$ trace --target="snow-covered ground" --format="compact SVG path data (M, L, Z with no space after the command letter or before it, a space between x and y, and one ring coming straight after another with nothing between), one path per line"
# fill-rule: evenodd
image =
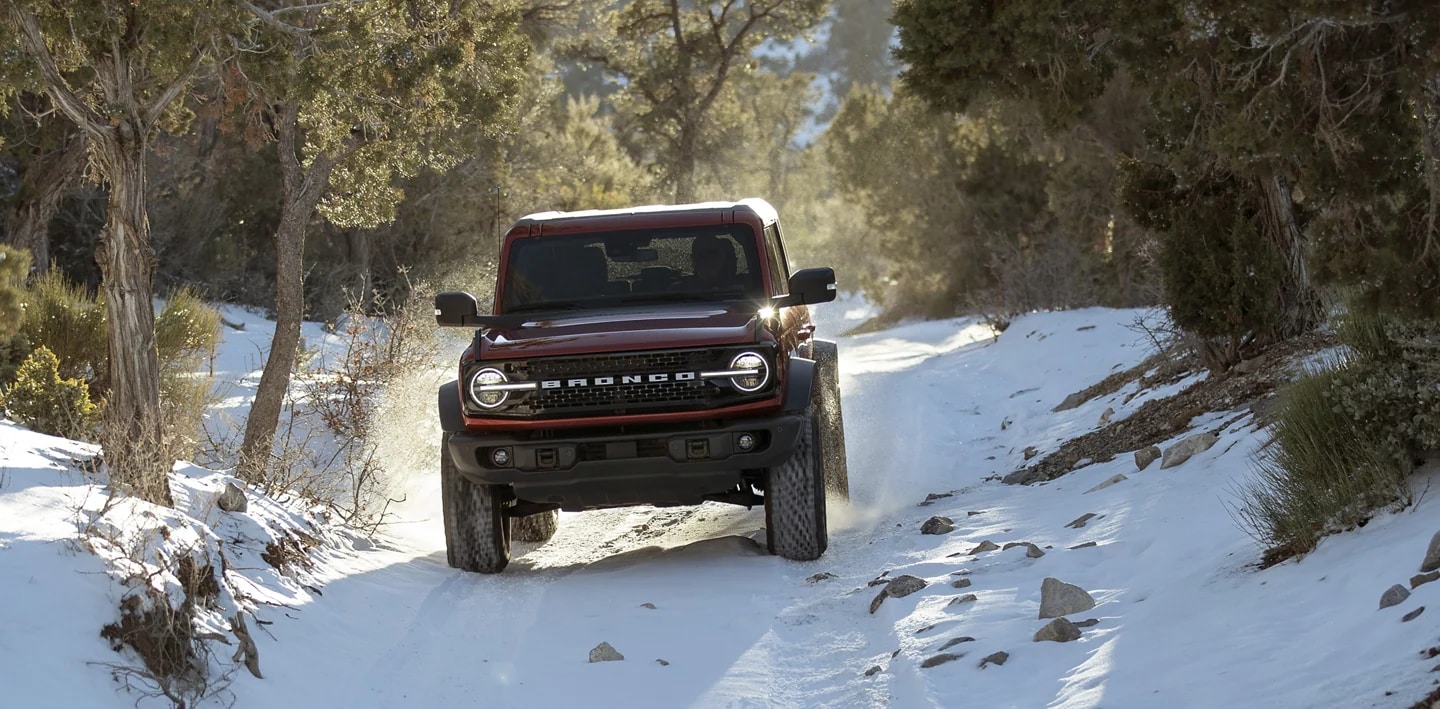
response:
M759 553L764 513L718 505L666 510L630 509L563 515L559 534L545 545L519 545L509 570L498 576L469 575L446 567L432 464L406 464L400 485L410 492L384 537L371 541L340 533L325 538L309 574L277 575L257 558L238 564L259 604L252 627L264 680L241 674L213 703L249 707L575 707L931 707L1406 707L1432 690L1434 661L1421 654L1440 643L1440 608L1403 623L1401 617L1440 599L1440 583L1421 586L1401 605L1378 611L1381 592L1415 574L1438 523L1433 495L1404 513L1381 516L1362 529L1328 539L1309 557L1256 570L1259 549L1234 522L1230 508L1264 438L1247 417L1227 428L1216 445L1178 468L1138 470L1128 454L1036 487L1004 486L996 478L1021 466L1027 445L1044 453L1093 428L1107 406L1128 417L1150 394L1123 402L1134 386L1060 414L1049 412L1065 396L1145 357L1148 345L1129 328L1135 312L1093 309L1021 317L1000 337L966 319L914 324L842 340L842 374L853 505L832 511L831 550L815 563L793 563ZM0 707L130 707L137 697L118 688L110 665L135 662L111 651L98 628L114 620L121 589L98 558L74 541L100 495L73 463L92 448L0 425ZM182 467L180 504L222 539L241 538L255 520L283 521L283 513L253 500L248 515L219 512L206 503L226 476ZM1069 619L1095 619L1075 642L1035 642L1041 584L1046 577L1083 587L1098 605ZM264 321L251 317L243 334L230 330L215 371L234 383L228 411L243 412L268 340ZM421 396L411 421L394 432L416 460L434 460L437 429ZM870 611L882 577L919 576L927 587ZM986 541L1034 543L1045 554L1031 559L1025 547L969 554ZM587 653L603 640L625 655L625 662L590 663ZM921 535L920 526L933 514L955 521L950 534ZM820 315L835 326L865 313L838 304ZM946 652L963 657L927 669L923 664L961 636ZM981 667L981 659L1003 650L1009 660ZM1080 529L1066 525L1087 512L1097 515ZM1128 479L1088 493L1119 472ZM929 493L950 494L921 507ZM1196 421L1214 427L1231 416Z

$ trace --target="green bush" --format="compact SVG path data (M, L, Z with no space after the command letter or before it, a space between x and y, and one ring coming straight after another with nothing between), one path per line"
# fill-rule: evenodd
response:
M173 294L166 301L155 321L155 333L157 352L162 370L179 367L192 368L199 365L204 358L213 354L220 339L220 317L218 312L208 306L190 289L182 289Z
M0 397L10 418L38 432L74 439L89 438L96 416L96 407L90 400L88 387L84 382L73 378L61 378L58 371L58 358L42 344L23 362L18 371L16 381L0 392Z
M19 330L32 346L44 346L58 358L60 377L81 380L93 385L104 375L108 344L104 305L70 282L55 269L33 281L27 292L27 303Z
M31 255L26 251L19 250L0 244L0 336L8 337L14 334L19 328L24 309L25 295L24 286L31 264Z
M1285 392L1271 433L1272 441L1259 458L1256 481L1241 490L1240 520L1250 533L1269 549L1268 556L1277 560L1312 550L1323 536L1361 524L1377 510L1390 505L1408 505L1412 499L1409 477L1419 459L1440 448L1440 354L1434 343L1440 342L1440 321L1407 321L1352 315L1343 319L1339 332L1354 355L1339 367L1301 379Z

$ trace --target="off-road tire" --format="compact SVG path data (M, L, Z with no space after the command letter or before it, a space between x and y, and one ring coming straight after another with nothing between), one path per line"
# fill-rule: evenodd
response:
M559 510L550 510L521 517L511 518L511 541L544 543L549 541L557 531Z
M503 513L509 497L507 487L473 483L460 474L449 453L450 433L444 433L441 440L440 469L442 505L448 564L452 567L478 573L498 573L506 567L510 559L510 521Z
M765 470L765 506L768 551L787 559L805 561L817 559L827 550L828 542L826 510L825 474L818 444L819 436L817 419L807 412L792 456L781 465Z
M816 362L816 373L812 391L812 410L816 412L821 454L824 460L826 494L833 500L848 502L850 498L848 482L848 471L840 390L838 347L833 341L815 340L812 351Z

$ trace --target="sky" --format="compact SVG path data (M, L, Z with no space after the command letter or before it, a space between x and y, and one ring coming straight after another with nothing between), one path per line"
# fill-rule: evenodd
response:
M763 554L764 512L716 504L670 509L634 508L562 514L558 535L546 544L517 544L510 568L490 577L446 567L436 488L438 427L425 404L396 407L392 428L401 442L384 453L405 499L381 534L369 537L325 524L314 512L249 491L247 513L221 512L214 503L229 474L180 463L172 482L178 507L164 511L131 501L108 508L99 481L76 466L94 447L0 425L0 707L167 707L125 668L137 665L133 652L113 652L98 630L116 619L128 558L194 553L225 562L226 589L200 620L223 636L234 613L246 612L263 680L236 667L233 646L214 644L213 671L230 674L200 706L491 707L1408 707L1432 690L1438 677L1424 653L1440 643L1440 609L1401 619L1440 598L1440 582L1419 587L1397 607L1378 608L1382 592L1416 574L1437 523L1433 468L1416 477L1418 505L1325 540L1311 555L1260 570L1261 549L1234 518L1237 490L1250 476L1265 433L1239 411L1201 415L1168 446L1197 431L1216 431L1218 443L1176 468L1139 470L1129 452L1038 486L1007 486L996 479L1022 466L1028 445L1044 454L1097 427L1107 407L1122 421L1151 398L1174 393L1204 374L1154 392L1133 385L1060 414L1050 410L1068 395L1150 355L1148 339L1131 328L1141 311L1090 309L1023 316L1000 335L970 319L907 323L886 331L839 339L852 502L831 507L831 548L817 562L792 562ZM243 417L268 343L268 321L231 308L225 341L216 359L217 419ZM1048 577L1084 589L1096 605L1066 617L1085 626L1071 642L1036 641L1042 585ZM295 529L317 539L308 567L276 571L259 554ZM819 307L822 333L836 334L868 313L854 301ZM889 579L916 576L925 587L870 607ZM589 652L606 641L624 661L590 663ZM921 534L932 515L952 520L949 534ZM969 553L983 541L1034 544L993 551ZM327 333L307 324L306 338L325 352ZM1003 665L980 662L998 651L1009 654ZM1082 528L1066 526L1088 512L1094 515ZM927 668L942 652L960 656Z

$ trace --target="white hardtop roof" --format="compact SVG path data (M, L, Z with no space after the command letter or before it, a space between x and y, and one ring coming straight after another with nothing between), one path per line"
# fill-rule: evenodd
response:
M651 212L682 211L700 209L726 209L740 207L746 207L757 213L764 222L768 223L778 221L778 212L766 200L759 198L747 198L734 202L710 202L676 205L651 205L603 210L588 210L568 212L551 211L535 213L524 216L521 220L546 221L544 220L631 214Z

